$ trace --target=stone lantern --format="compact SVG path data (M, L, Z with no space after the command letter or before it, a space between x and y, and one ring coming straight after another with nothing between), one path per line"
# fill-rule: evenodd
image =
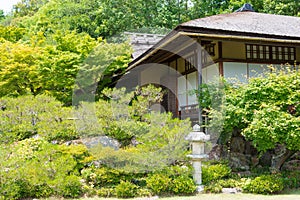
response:
M201 161L209 157L208 156L208 155L204 153L204 151L205 143L210 140L210 135L206 135L206 134L200 131L200 126L196 124L196 125L193 126L193 131L189 133L189 134L185 139L191 143L192 153L193 154L187 155L191 159L194 170L193 175L194 180L197 186L197 190L198 192L202 192L204 188L203 189L202 180L202 168L201 170L202 165Z

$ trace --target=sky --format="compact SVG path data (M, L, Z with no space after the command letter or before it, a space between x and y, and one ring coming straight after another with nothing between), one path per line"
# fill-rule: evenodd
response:
M22 0L0 0L0 10L1 10L5 11L3 12L7 14L9 12L10 12L13 6L14 5L18 2Z

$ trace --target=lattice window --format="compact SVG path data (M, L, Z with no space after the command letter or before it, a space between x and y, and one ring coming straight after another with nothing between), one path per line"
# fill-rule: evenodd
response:
M196 68L196 61L194 53L193 55L192 55L185 59L185 72L191 71L192 70Z
M269 61L267 60L284 61L294 61L296 56L295 55L295 48L293 47L274 46L262 45L250 44L246 44L246 58L249 60L264 60Z

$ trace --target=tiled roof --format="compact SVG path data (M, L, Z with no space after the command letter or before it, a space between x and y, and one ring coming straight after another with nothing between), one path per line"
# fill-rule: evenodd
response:
M125 34L129 36L131 44L132 44L134 51L132 55L134 59L135 58L136 58L142 54L154 45L164 37L164 35L152 34L138 33L134 33L126 32Z
M248 11L244 11L240 12L236 12L227 14L221 14L192 20L179 25L172 31L153 46L146 51L138 54L134 58L134 59L129 65L129 69L145 59L159 50L161 46L165 46L169 43L171 44L176 36L181 35L195 35L199 34L212 35L215 37L229 36L233 36L236 38L259 38L272 41L292 42L294 41L298 43L300 42L300 17L285 16L281 15L267 14Z
M183 27L200 28L211 29L229 31L242 32L240 33L262 34L278 36L296 37L300 37L300 17L296 17L279 15L268 14L253 12L234 12L236 13L225 14L221 14L203 18L192 20L178 26Z

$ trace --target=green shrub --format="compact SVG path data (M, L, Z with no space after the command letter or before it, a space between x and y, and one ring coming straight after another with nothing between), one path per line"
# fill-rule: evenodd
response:
M222 186L218 183L213 183L208 185L207 184L204 188L204 191L207 193L221 193L222 189Z
M96 191L97 196L107 198L111 197L115 195L114 189L112 188L101 188Z
M14 178L16 179L6 179L4 184L1 184L0 182L0 198L1 196L5 199L17 199L29 197L32 192L30 183L25 179L20 179ZM1 178L3 178L2 176Z
M283 190L284 187L283 182L281 178L275 175L264 175L257 177L247 183L245 183L243 187L242 186L243 192L259 194L268 194L277 193Z
M184 166L176 165L171 165L173 166L169 166L163 169L161 172L162 173L172 178L174 178L180 176L185 176L193 178L192 177L193 168L189 165L182 165Z
M39 184L33 185L30 193L31 193L30 197L38 198L45 197L49 197L54 194L54 192L52 188L48 185L46 183L43 183Z
M195 192L196 188L196 186L192 178L185 176L181 176L177 177L172 180L170 188L172 193L177 194L191 194Z
M0 168L6 170L0 170L1 183L0 184L0 195L8 199L15 199L32 197L33 198L47 197L54 194L69 197L75 197L81 194L81 184L78 177L68 174L78 174L76 167L81 159L77 156L82 155L75 153L78 151L73 151L76 147L72 145L67 148L67 152L65 148L61 148L62 145L53 145L44 140L31 138L12 144L6 146L2 145L0 159ZM11 152L15 152L12 155Z
M227 179L225 180L218 180L217 183L224 188L232 188L241 187L243 184L241 181L233 179Z
M82 189L82 193L89 197L93 197L93 196L97 195L97 189L92 186L94 185L89 185L85 183L83 183Z
M286 189L290 189L299 188L300 186L300 172L298 171L287 171L289 172L284 172L282 175L283 178L282 179L284 183L284 185Z
M58 195L60 196L74 198L80 196L82 193L82 185L80 181L80 178L74 175L69 175L71 176L66 176L63 180L59 180L54 183L56 183L55 188L57 192Z
M92 184L96 187L98 188L103 187L107 187L114 186L120 183L120 181L130 181L135 178L133 177L136 176L132 173L126 173L123 171L115 169L113 169L105 167L100 167L102 168L88 168L81 170L82 176L86 181L87 183Z
M136 196L138 187L134 184L129 182L120 181L122 182L120 184L116 186L115 191L116 196L119 198L129 198L134 197Z
M137 190L137 195L135 196L140 197L150 197L154 194L151 192L152 191L146 188L141 188Z
M231 172L231 170L227 165L221 164L215 164L217 165L213 165L203 166L202 169L202 178L203 184L207 184L213 181L219 180L220 179L225 178L229 176Z
M163 193L168 192L170 191L171 177L170 179L167 175L159 174L154 174L149 177L146 178L147 188L151 189L155 194L159 194Z
M236 179L234 179L230 178L232 179L228 179L222 180L224 179L218 180L216 181L211 183L204 187L205 192L210 193L220 193L222 190L222 188L240 188L240 189L247 183L251 181L251 179L242 178L238 180Z
M21 198L21 195L20 190L21 190L19 185L13 182L7 182L5 183L0 185L0 199L10 199L12 200Z

